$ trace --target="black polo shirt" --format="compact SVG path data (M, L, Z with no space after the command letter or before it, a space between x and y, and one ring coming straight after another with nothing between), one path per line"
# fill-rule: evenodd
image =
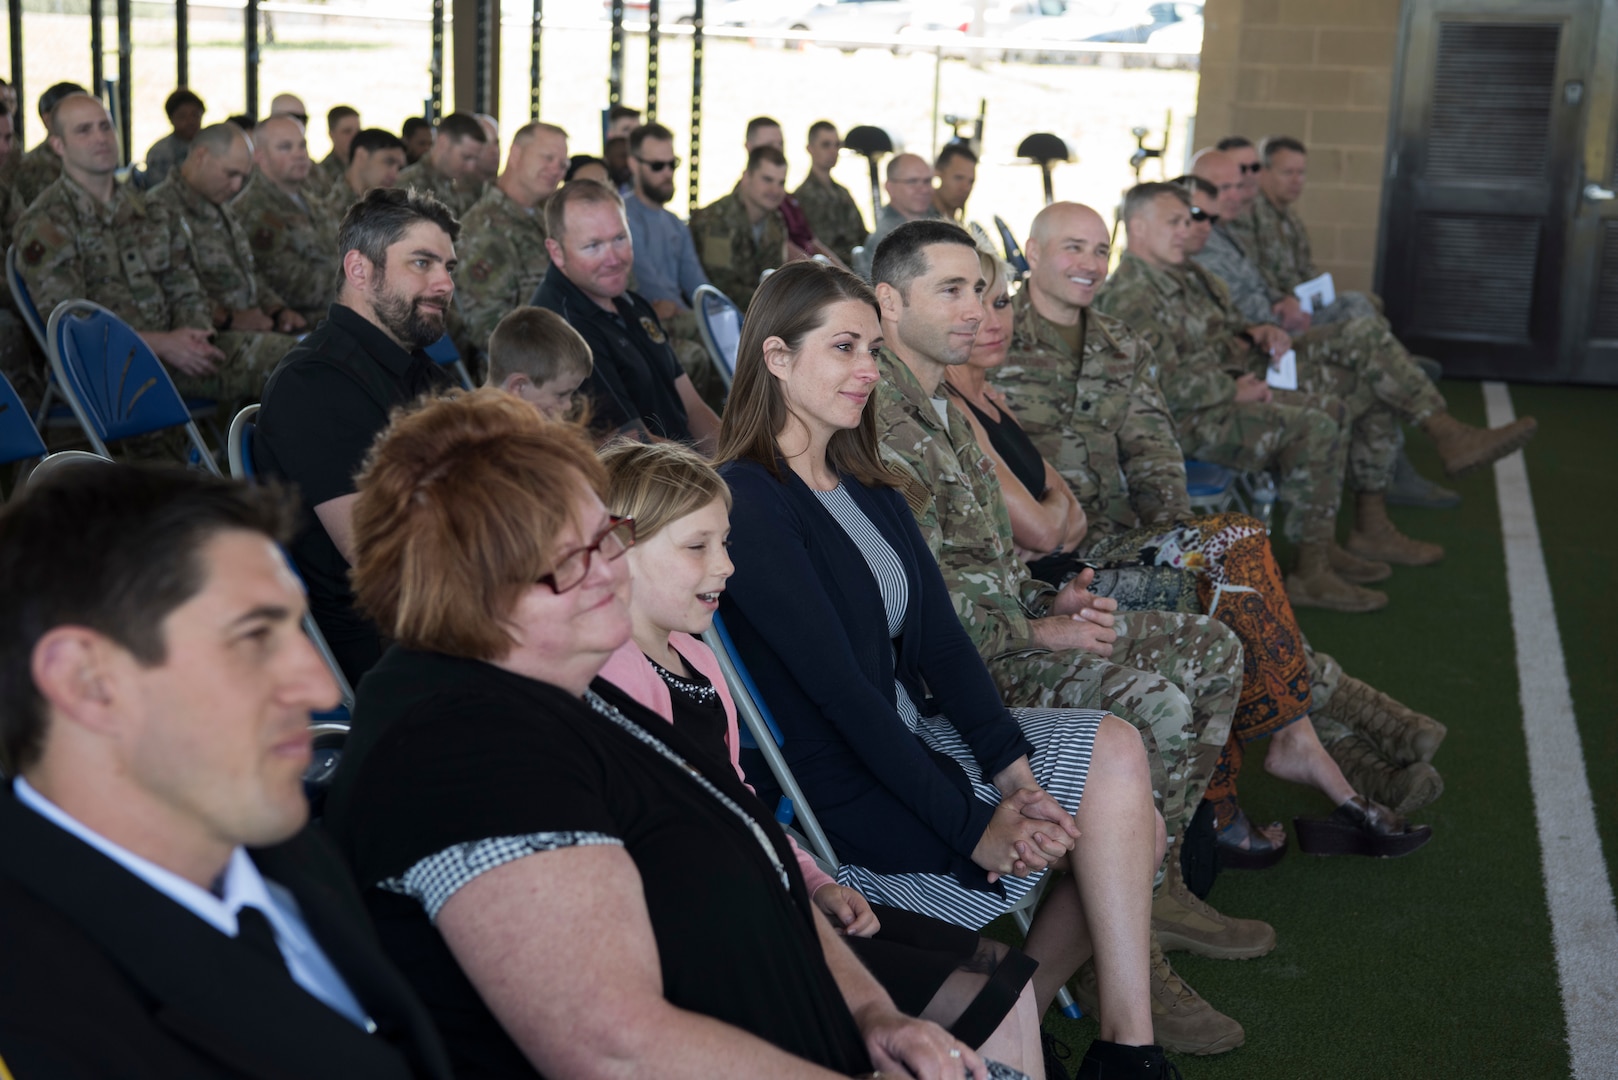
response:
M282 359L266 382L252 450L258 472L296 484L302 502L303 519L290 551L307 588L312 613L352 683L382 654L382 639L375 625L355 611L347 563L315 515L313 507L355 491L355 479L376 436L386 427L391 409L426 394L443 392L454 385L453 379L422 351L406 352L373 323L350 308L333 303L325 321Z
M675 384L683 370L653 309L647 301L628 290L614 300L614 313L599 306L552 264L531 303L557 312L590 344L595 368L582 388L589 396L594 428L609 431L636 431L641 424L655 436L692 442L687 414Z

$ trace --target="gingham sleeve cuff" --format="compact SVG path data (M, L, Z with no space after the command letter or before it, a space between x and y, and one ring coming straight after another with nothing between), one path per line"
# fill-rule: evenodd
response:
M559 831L491 838L454 845L422 859L399 876L381 881L378 887L416 900L420 904L433 922L444 904L458 891L478 876L505 864L532 854L588 845L622 845L622 839L596 832Z

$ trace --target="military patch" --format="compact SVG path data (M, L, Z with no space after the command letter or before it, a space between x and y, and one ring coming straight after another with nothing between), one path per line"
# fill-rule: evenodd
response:
M251 238L251 244L256 250L267 251L273 246L274 238L274 233L269 227L260 227Z
M722 234L709 234L704 237L703 254L701 261L706 267L721 269L729 268L732 263L731 237L729 233Z
M472 280L476 282L481 283L487 280L493 269L487 259L481 259L470 268L469 274Z
M663 344L667 342L667 337L654 318L647 316L641 316L639 320L642 327L654 344Z
M46 251L45 246L37 239L33 239L22 252L24 261L30 265L36 265L41 261Z

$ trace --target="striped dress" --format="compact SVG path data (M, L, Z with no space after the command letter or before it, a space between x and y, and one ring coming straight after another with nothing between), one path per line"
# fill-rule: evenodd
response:
M967 888L950 875L926 873L880 873L846 863L838 868L837 881L860 891L867 899L976 929L1014 908L1042 879L1043 872L1020 878L1008 875L1000 879L1005 894ZM1082 796L1102 711L1084 710L1011 709L1011 713L1035 751L1029 762L1038 784L1071 813L1076 811ZM813 492L861 551L881 591L891 639L900 632L909 602L908 582L896 551L841 485L830 491ZM971 780L977 798L997 806L1003 797L982 773L970 749L946 716L923 717L903 685L895 681L899 718L926 746L955 760Z

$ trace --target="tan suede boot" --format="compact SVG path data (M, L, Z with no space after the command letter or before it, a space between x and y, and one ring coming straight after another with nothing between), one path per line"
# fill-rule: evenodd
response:
M1359 492L1356 496L1356 523L1343 546L1350 552L1363 558L1399 565L1422 566L1435 563L1443 558L1444 550L1440 545L1415 540L1400 533L1387 514L1385 496L1381 493Z
M1391 763L1368 741L1357 735L1350 734L1330 745L1328 751L1350 784L1360 793L1403 816L1436 801L1444 791L1443 778L1431 764L1420 761L1402 766Z
M1314 607L1351 613L1376 611L1386 606L1388 598L1385 594L1349 583L1335 573L1330 565L1327 542L1300 545L1297 568L1286 577L1285 588L1293 607Z
M1173 971L1157 942L1155 933L1151 949L1150 989L1154 1040L1166 1050L1202 1056L1222 1053L1241 1046L1245 1040L1245 1033L1238 1022L1220 1013L1204 1000ZM1081 967L1069 986L1075 1000L1087 1014L1099 1018L1099 997L1097 977L1092 959Z
M1367 739L1394 765L1406 765L1417 762L1430 762L1447 734L1447 727L1429 716L1419 713L1359 679L1345 675L1325 705L1319 708L1320 714L1341 723Z
M1447 411L1434 414L1421 424L1422 429L1433 441L1443 461L1446 473L1451 476L1458 476L1485 466L1526 445L1537 432L1537 421L1532 417L1524 417L1502 427L1490 429L1479 428L1457 421Z
M1342 579L1351 583L1363 585L1376 583L1388 579L1392 574L1392 568L1386 563L1360 558L1345 550L1333 540L1328 549L1328 559L1331 569Z
M1167 861L1164 882L1154 894L1152 909L1152 929L1164 951L1186 951L1196 955L1217 959L1247 959L1260 957L1272 951L1276 943L1275 931L1270 925L1259 920L1234 918L1220 913L1190 891L1184 882L1178 858L1172 851Z

